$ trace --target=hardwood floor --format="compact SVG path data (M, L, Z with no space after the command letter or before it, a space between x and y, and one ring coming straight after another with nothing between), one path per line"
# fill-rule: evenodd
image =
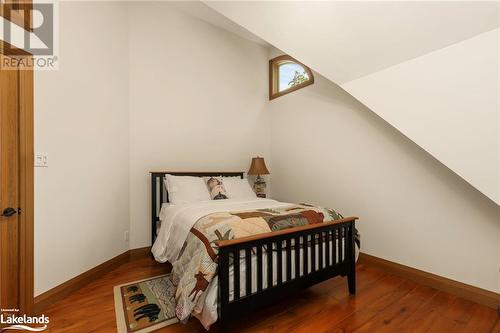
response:
M500 333L500 321L496 311L486 307L387 273L377 268L362 264L357 265L357 281L358 291L356 297L349 297L347 290L347 284L344 278L334 278L297 293L293 298L288 298L248 315L233 327L234 332L281 332L285 333L311 332L318 333L351 332L487 332ZM113 293L113 286L140 279L165 273L169 268L165 265L159 265L150 257L136 257L52 306L45 313L50 319L49 332L116 332ZM189 332L204 332L203 326L195 319L191 319L186 325L178 324L159 330L158 333ZM215 326L211 331L218 331Z

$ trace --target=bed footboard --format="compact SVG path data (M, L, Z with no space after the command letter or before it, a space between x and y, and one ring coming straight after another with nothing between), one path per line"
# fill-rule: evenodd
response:
M219 241L218 276L218 318L220 330L227 331L230 324L230 319L287 294L296 289L307 287L338 275L347 276L349 294L356 294L355 271L355 216L335 221L293 228L231 240ZM229 274L232 266L233 275Z

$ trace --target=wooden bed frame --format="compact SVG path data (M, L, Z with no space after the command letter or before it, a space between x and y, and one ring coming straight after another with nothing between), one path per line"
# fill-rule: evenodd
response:
M336 276L347 276L349 294L354 295L356 291L355 270L355 222L358 217L349 217L329 222L309 225L230 240L219 241L218 268L218 319L220 331L227 331L231 320L253 309L289 294L294 290L307 287ZM156 231L158 227L161 204L168 201L168 194L162 182L166 174L182 176L237 176L243 178L244 172L164 172L151 172L152 196L152 243L156 238ZM244 252L245 282L245 295L240 296L240 260L232 260L236 257L240 257ZM277 271L277 281L273 284L273 274L264 274L262 255L267 257L267 272ZM230 300L229 279L233 279L234 293ZM251 254L257 254L256 265L252 267ZM252 269L256 269L257 281L252 281ZM230 277L230 265L234 265L234 275ZM266 277L266 288L262 283ZM292 272L292 267L299 268Z

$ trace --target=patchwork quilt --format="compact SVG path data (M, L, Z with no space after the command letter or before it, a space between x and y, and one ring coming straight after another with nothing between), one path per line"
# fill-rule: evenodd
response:
M186 321L190 316L199 298L207 289L210 283L217 273L218 248L215 243L220 240L228 240L263 233L301 226L326 222L342 218L342 216L333 210L305 204L299 204L277 208L234 212L222 212L210 214L199 219L190 231L177 260L173 265L172 275L172 282L177 287L176 294L176 315L182 321ZM356 230L356 242L359 248L359 235Z

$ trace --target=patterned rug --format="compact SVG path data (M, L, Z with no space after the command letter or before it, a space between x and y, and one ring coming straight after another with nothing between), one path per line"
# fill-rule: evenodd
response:
M167 274L114 287L115 309L118 333L145 333L152 332L158 329L178 322L175 312L175 289L170 280L170 274Z

